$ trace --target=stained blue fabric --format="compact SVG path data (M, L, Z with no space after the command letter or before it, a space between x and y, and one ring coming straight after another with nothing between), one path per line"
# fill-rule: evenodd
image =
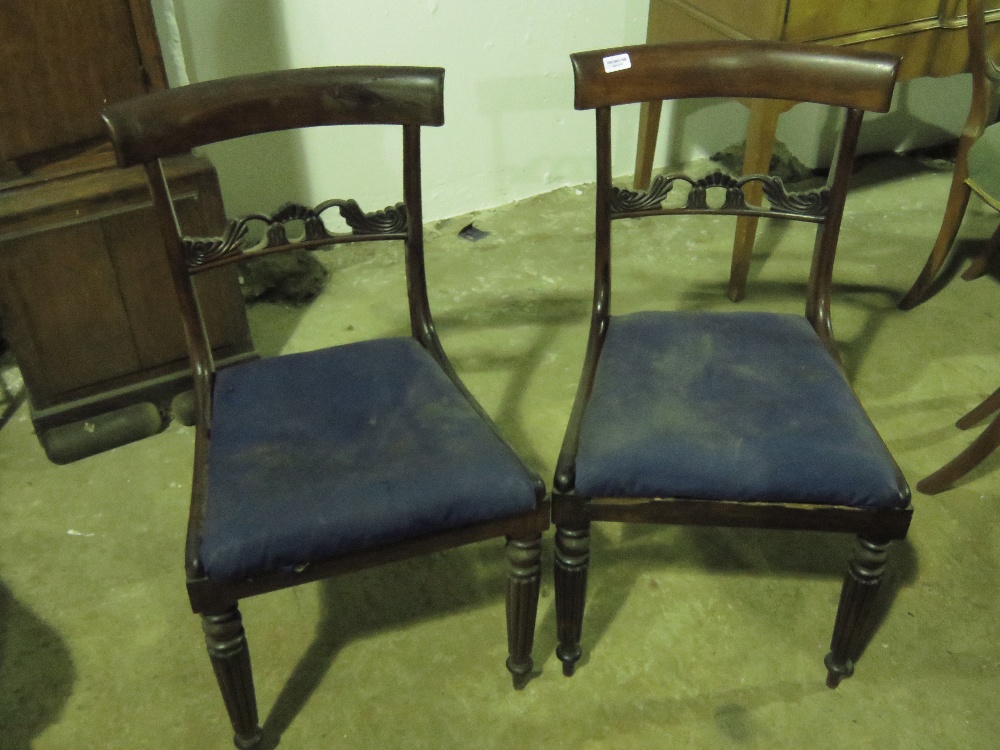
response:
M582 425L576 468L575 492L583 496L662 497L825 504L884 509L906 506L909 493L898 485L894 462L838 368L809 323L798 316L764 313L645 312L612 317L597 370L595 383Z
M536 507L534 481L512 450L494 433L422 347L410 337L358 343L252 362L223 369L217 374L201 557L209 579L228 580L268 572L495 518L508 517Z

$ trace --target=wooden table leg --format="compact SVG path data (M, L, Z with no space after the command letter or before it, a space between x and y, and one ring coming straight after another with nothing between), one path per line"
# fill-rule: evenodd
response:
M662 101L654 101L641 103L639 131L633 185L636 190L645 190L649 187L662 108Z
M980 404L956 422L956 426L960 429L964 430L972 428L996 412L1000 411L1000 387L995 392L988 397Z
M970 445L951 461L930 475L918 482L917 489L926 494L936 494L947 489L959 479L968 473L994 452L1000 445L1000 416L997 416L987 427ZM1000 388L956 423L960 429L968 429L986 417L1000 409Z
M787 103L768 100L753 100L750 104L750 112L742 174L765 174L769 171L779 114L789 108ZM743 298L758 221L757 217L739 216L737 220L729 284L727 294L732 301L736 302ZM763 193L761 182L752 182L745 187L747 204L760 205Z
M976 133L974 137L965 134L960 138L953 177L942 223L935 243L920 274L898 305L901 310L910 310L933 296L943 285L939 283L939 274L950 252L962 222L970 197L970 189L966 182L968 176L967 153L980 134Z
M981 277L988 271L993 260L1000 252L1000 225L990 238L986 240L979 254L971 261L969 265L961 275L964 280L973 280Z

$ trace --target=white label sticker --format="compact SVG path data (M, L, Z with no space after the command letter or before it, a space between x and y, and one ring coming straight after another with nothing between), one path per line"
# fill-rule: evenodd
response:
M603 58L604 71L607 73L615 72L631 68L631 61L628 53L622 53L620 54L608 56Z

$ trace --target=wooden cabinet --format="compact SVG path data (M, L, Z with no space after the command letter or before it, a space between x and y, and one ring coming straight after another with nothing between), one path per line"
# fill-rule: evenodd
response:
M163 88L166 82L147 0L34 0L0 5L0 327L11 346L27 386L35 428L52 460L70 460L155 431L173 395L189 387L187 351L162 246L153 218L145 175L141 169L117 169L98 114L104 103ZM171 161L168 171L184 231L194 235L218 234L226 223L217 178L210 162L188 155ZM217 357L222 361L252 356L252 346L235 270L205 275L199 290Z
M810 42L885 52L902 56L900 80L929 76L939 77L960 73L968 69L968 45L966 35L965 0L650 0L647 33L647 43L702 40L741 39ZM648 186L659 120L659 104L642 107L634 184L638 187ZM1000 0L986 0L987 23L1000 22ZM1000 54L1000 34L993 34L994 49ZM768 143L766 159L771 155Z
M902 78L952 75L967 69L968 51L966 39L965 0L760 0L650 0L647 39L649 43L704 39L745 39L811 42L841 46L854 46L903 56ZM986 0L987 23L1000 21L1000 0Z

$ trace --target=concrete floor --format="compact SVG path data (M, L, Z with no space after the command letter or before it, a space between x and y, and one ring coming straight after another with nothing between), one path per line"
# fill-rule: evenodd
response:
M595 527L583 660L575 678L564 679L556 657L549 539L534 654L540 673L523 692L513 692L504 666L503 557L499 540L244 601L264 727L287 748L840 748L844 747L995 748L1000 732L995 700L1000 664L1000 544L996 533L1000 454L955 488L934 498L915 493L911 536L893 549L892 607L852 677L834 692L825 688L823 664L851 539L834 535L605 525ZM192 454L192 429L173 425L157 436L62 467L46 462L23 405L0 432L0 746L11 750L81 748L230 748L231 733L183 584L182 553ZM912 484L957 453L970 440L952 422L1000 384L1000 342L994 329L998 292L994 279L954 283L931 302L905 314L893 306L923 263L940 221L950 175L905 158L887 158L863 166L848 206L836 276L835 326L855 388ZM460 373L526 460L550 478L580 370L588 321L591 268L592 192L571 188L428 227L430 291L441 336ZM346 246L321 256L334 272L322 296L306 308L256 305L249 312L259 349L264 355L362 335L405 333L406 313L385 301L403 290L399 249ZM699 219L617 224L616 312L661 295L667 307L733 309L722 293L729 263L730 222ZM801 309L813 230L769 222L761 229L745 308ZM962 234L971 241L989 236L997 217L974 200ZM469 220L492 234L475 244L455 236Z

